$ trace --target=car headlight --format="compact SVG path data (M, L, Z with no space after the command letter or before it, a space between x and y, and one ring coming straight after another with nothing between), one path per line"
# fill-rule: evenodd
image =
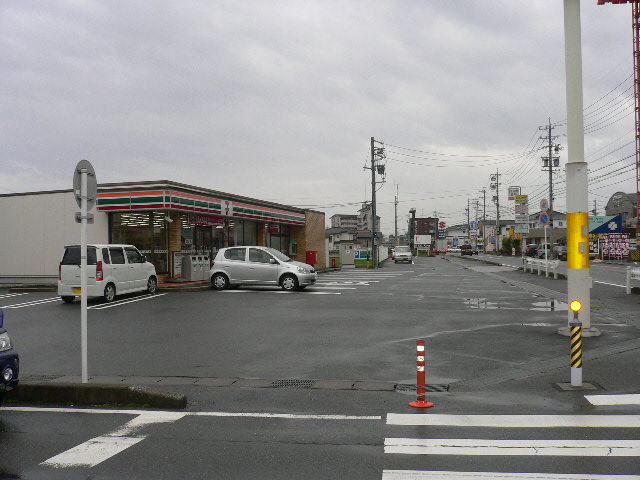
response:
M308 270L306 268L299 266L298 265L297 270L300 273L306 273L304 274L308 273Z
M5 351L12 349L12 346L11 341L9 336L6 332L0 334L0 352Z

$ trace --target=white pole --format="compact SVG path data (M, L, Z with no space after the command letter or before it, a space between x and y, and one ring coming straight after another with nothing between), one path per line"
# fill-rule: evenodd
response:
M87 318L87 170L82 168L81 173L81 346L82 368L82 383L88 383L88 377Z
M582 304L581 322L584 329L590 330L590 295L591 281L589 265L588 222L588 195L587 191L588 179L587 164L584 159L584 131L581 40L580 7L580 0L564 0L564 23L567 113L567 128L568 162L566 166L567 202L567 249L568 253L567 268L568 300L580 300ZM568 323L572 322L572 312L568 311Z
M545 276L547 277L549 276L548 267L548 251L549 251L547 243L547 224L545 224L544 228L544 232L545 240L544 238L545 250L545 263L546 261L545 270Z

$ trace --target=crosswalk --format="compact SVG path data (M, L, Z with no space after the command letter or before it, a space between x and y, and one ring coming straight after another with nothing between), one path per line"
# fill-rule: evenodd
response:
M395 271L388 272L384 271L374 271L353 269L351 270L343 270L339 272L332 272L319 275L317 283L314 287L325 290L356 290L373 285L395 280L405 275L414 272L405 270L399 272Z
M438 456L448 456L450 465L473 465L472 458L493 457L495 465L507 465L512 468L519 459L537 458L539 463L550 457L597 458L607 458L609 462L616 460L628 462L619 469L625 474L551 473L541 464L540 472L518 472L385 469L382 475L382 480L413 480L566 479L599 480L639 480L640 441L635 434L629 438L629 430L640 428L640 415L458 415L436 414L397 414L389 413L386 422L392 432L395 427L406 434L408 427L416 427L415 431L420 432L419 438L403 437L387 437L384 441L384 456L393 456L397 460L400 456L415 455L431 458ZM539 432L527 436L527 429L541 429L548 432L549 439L540 438ZM519 457L513 461L506 462L506 457ZM452 434L441 437L442 433L450 430ZM633 466L629 472L624 472L625 467L629 469L630 461ZM564 429L571 433L558 435ZM528 467L533 460L526 460ZM616 432L623 432L616 437Z

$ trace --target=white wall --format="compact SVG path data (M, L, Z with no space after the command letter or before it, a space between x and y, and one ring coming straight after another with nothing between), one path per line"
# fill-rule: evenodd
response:
M80 224L76 223L74 218L75 212L79 210L72 192L68 192L5 196L0 196L0 277L44 276L57 277L59 264L65 244L80 244ZM106 213L97 211L94 207L95 224L88 226L88 243L108 243L108 217Z

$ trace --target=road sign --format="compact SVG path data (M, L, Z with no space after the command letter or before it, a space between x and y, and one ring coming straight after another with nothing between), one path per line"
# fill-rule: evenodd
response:
M470 224L471 229L473 230L477 230L478 228L478 222L476 221L471 221Z
M546 213L541 213L539 218L539 222L543 225L548 225L550 221L550 218L548 214Z
M544 212L546 212L547 211L549 207L549 203L548 199L544 198L546 199L541 199L540 204L540 210Z
M516 205L517 204L524 204L528 203L528 195L517 195L515 198Z
M94 207L97 195L97 181L94 169L90 162L86 160L81 160L77 165L74 172L73 187L74 194L78 207L81 207L81 180L83 168L87 174L87 190L86 194L87 198L87 210L91 210Z

